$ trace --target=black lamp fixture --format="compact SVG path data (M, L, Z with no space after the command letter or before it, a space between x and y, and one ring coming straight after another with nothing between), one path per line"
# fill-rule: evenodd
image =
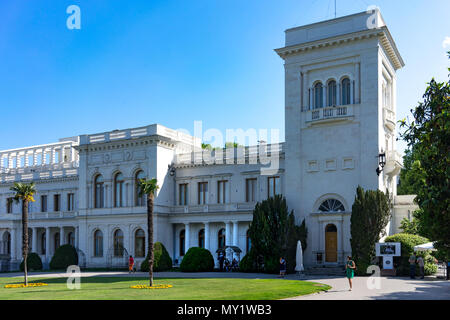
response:
M376 170L377 174L377 176L379 176L383 169L386 163L386 156L384 151L382 150L377 157L378 157L378 166ZM381 170L380 168L381 166Z
M170 176L174 176L175 174L176 169L175 168L173 164L171 165L170 163L168 166L169 174Z

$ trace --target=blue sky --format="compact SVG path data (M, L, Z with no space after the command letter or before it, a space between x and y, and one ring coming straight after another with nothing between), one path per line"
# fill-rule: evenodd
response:
M117 1L107 0L36 1L14 0L0 3L0 150L53 142L62 137L113 130L159 123L171 128L184 128L193 132L194 120L203 120L203 129L214 128L222 130L240 128L279 128L284 142L284 79L283 62L272 49L284 46L284 29L334 17L334 0L261 0ZM450 2L446 0L420 1L401 1L337 0L337 15L341 16L364 11L373 4L379 7L406 65L398 74L398 118L404 118L420 99L428 82L433 76L442 81L447 80L448 61L443 46L444 38L450 36ZM66 26L66 7L76 3L81 9L81 30L69 30Z

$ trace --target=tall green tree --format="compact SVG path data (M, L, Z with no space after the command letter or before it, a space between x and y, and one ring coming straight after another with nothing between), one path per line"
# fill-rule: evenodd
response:
M352 206L351 223L351 237L350 241L352 250L352 256L357 266L357 274L366 274L366 268L371 264L375 254L375 244L379 241L382 236L386 235L385 229L391 217L390 202L389 198L386 194L379 190L365 190L359 185L356 190L356 194L354 202Z
M400 173L400 177L399 182L397 189L397 195L416 195L419 191L419 190L425 186L425 174L416 150L413 147L406 150L403 159L403 167Z
M149 283L151 287L153 284L153 276L154 254L154 248L153 237L154 229L153 220L154 200L155 194L158 188L157 179L153 178L154 179L140 179L138 183L139 189L139 196L146 195L147 209L147 216L148 238L148 253L147 253L149 269Z
M14 200L17 202L22 202L22 252L24 264L24 283L27 287L28 283L28 274L27 261L29 249L29 245L28 238L29 240L28 229L28 209L29 203L35 201L33 197L36 192L34 183L24 184L26 183L14 183L14 186L9 189L15 192Z
M285 198L280 195L275 195L275 197L271 197L266 200L257 203L253 211L253 219L250 225L249 234L252 246L252 255L254 258L263 257L266 272L275 272L278 267L278 260L282 255L286 258L288 270L292 271L295 267L296 260L295 257L296 253L297 241L301 239L303 250L306 250L306 241L307 231L305 221L299 226L295 226L295 218L293 210L289 212Z
M415 109L411 111L414 119L410 123L404 119L400 121L400 127L405 130L399 135L407 142L409 148L413 148L417 158L420 162L424 177L424 183L418 188L415 200L421 209L417 216L426 236L431 240L436 242L434 246L450 260L450 215L449 211L450 201L450 81L440 83L433 78L428 84L423 99ZM448 71L450 77L450 67Z

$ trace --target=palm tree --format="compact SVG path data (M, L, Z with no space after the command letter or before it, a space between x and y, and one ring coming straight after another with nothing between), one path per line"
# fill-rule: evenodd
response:
M27 258L29 249L28 236L28 206L30 201L33 202L35 201L33 197L36 192L35 186L33 182L29 184L23 183L14 183L14 186L9 189L15 192L14 200L17 202L22 201L22 250L24 265L24 284L28 286L27 263Z
M147 213L148 235L148 254L147 254L149 261L149 274L150 286L154 285L153 284L153 265L154 261L153 238L153 217L154 197L157 189L159 188L157 184L157 179L154 178L149 180L145 179L140 179L138 183L139 189L139 196L142 197L145 193L147 200Z

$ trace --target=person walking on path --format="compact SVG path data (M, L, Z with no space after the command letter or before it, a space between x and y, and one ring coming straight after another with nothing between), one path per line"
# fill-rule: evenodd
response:
M279 277L284 277L286 273L286 262L284 258L282 257L280 257L280 273Z
M419 265L420 274L421 278L419 279L424 279L424 260L422 256L418 256L417 261L418 267Z
M130 254L128 264L129 272L130 274L133 270L134 264L134 260L132 256Z
M350 288L349 291L352 291L352 280L354 276L354 271L356 268L355 262L352 260L350 256L347 257L347 262L345 266L346 270L346 276L348 279Z
M416 257L414 253L412 253L408 261L410 264L410 277L411 279L415 279L415 275L416 261Z

